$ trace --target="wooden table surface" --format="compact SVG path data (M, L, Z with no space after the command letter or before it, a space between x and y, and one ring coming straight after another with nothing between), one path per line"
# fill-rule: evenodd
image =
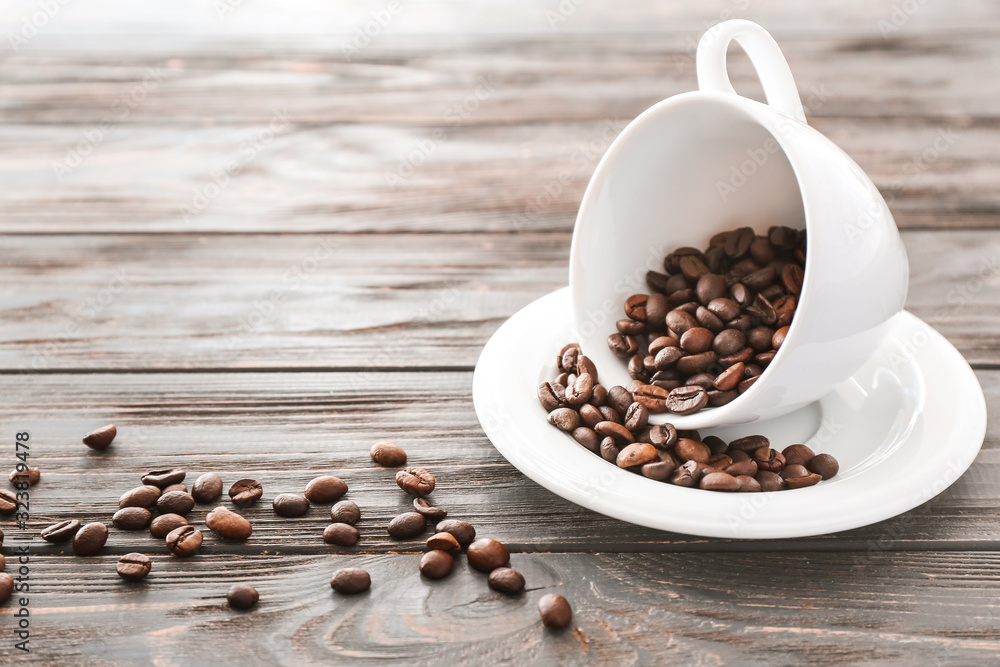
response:
M13 2L1 9L0 110L0 463L14 467L14 433L31 431L31 463L42 468L25 531L5 516L7 571L16 574L16 547L30 544L30 655L15 649L15 599L0 614L0 662L105 665L373 663L391 658L406 664L997 664L1000 660L1000 455L996 409L1000 386L1000 76L1000 11L994 3L728 1L657 7L609 2L475 3L182 2L124 12L109 2L78 0L41 19L37 2ZM906 514L865 528L807 539L764 541L708 539L635 527L578 507L530 482L495 451L477 423L470 395L473 364L492 332L516 310L565 283L572 223L584 186L612 137L653 102L696 87L692 46L706 27L737 15L772 28L792 67L812 124L850 153L880 187L901 229L912 266L908 308L942 332L970 360L986 393L991 419L983 449L971 469L944 493ZM176 559L147 534L113 530L101 555L84 559L38 538L39 529L62 518L109 522L119 496L149 470L168 467L262 480L266 501L245 511L256 527L247 543L229 544L209 535L196 558ZM501 598L461 561L449 579L428 583L416 571L422 540L388 540L384 526L410 502L366 453L373 441L393 438L438 478L437 503L508 545L530 588L522 597ZM363 512L360 545L344 550L321 542L328 510L317 506L301 519L278 519L269 506L274 493L297 491L317 474L341 475ZM535 605L545 592L560 592L574 605L574 629L556 634L541 627ZM370 593L350 599L330 593L330 573L351 564L371 571ZM130 550L151 554L154 570L144 584L128 585L115 576L115 561ZM223 604L227 587L237 581L255 584L262 600L253 613L234 613ZM81 435L108 422L118 424L119 437L105 453L85 449ZM730 70L741 92L760 94L746 57L733 53ZM367 45L357 35L388 15Z

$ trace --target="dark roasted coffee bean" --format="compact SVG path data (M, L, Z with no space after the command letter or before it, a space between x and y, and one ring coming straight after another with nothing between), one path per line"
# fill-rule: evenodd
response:
M776 278L776 272L772 267L766 266L743 277L742 283L751 289L756 290L762 290L772 285Z
M451 573L454 563L454 558L450 553L439 550L432 550L425 553L421 558L419 562L418 568L421 574L426 577L433 580L442 579Z
M680 258L679 267L681 272L690 282L694 283L703 275L710 273L710 270L701 257L694 255L689 255Z
M772 349L772 341L775 331L769 327L762 326L751 329L747 337L747 342L752 349L757 353L766 351Z
M83 437L83 443L92 449L99 450L106 449L112 443L118 431L114 425L108 425L89 433Z
M117 511L112 518L113 525L120 530L145 530L150 523L152 516L151 512L147 508L133 507L127 507Z
M709 472L702 477L699 482L700 488L707 490L732 492L740 489L740 482L733 476L725 472Z
M580 354L577 360L577 363L575 371L578 377L586 374L591 376L594 385L595 387L598 381L598 376L596 366L590 358L582 354Z
M72 546L74 553L80 556L89 556L97 554L104 546L108 537L108 530L105 524L98 522L84 524L73 537Z
M598 454L600 445L601 437L591 428L584 426L574 429L571 435L576 441L587 449Z
M761 268L751 257L746 257L732 264L731 272L732 276L739 280L748 275Z
M675 485L685 487L692 487L696 485L701 475L701 471L700 464L696 461L688 461L677 467L673 474L671 475L670 482Z
M14 579L10 574L4 573L0 573L0 605L6 602L10 597L13 592L15 585Z
M587 403L590 399L593 391L594 381L592 377L588 374L584 374L578 376L574 382L565 388L565 399L568 404L572 406L579 406Z
M119 498L119 508L132 507L142 507L147 508L155 503L160 496L161 490L155 486L147 485L134 488L128 491Z
M730 287L730 294L733 300L738 306L743 307L749 306L753 300L753 293L742 283L737 282Z
M684 462L693 460L703 464L708 461L711 455L709 448L703 443L696 440L680 437L675 447L675 454Z
M784 286L792 295L797 296L801 293L804 274L803 268L796 264L788 264L782 270L781 275L781 279Z
M634 442L634 437L626 427L618 423L605 421L596 425L594 430L600 435L605 437L609 436L613 438L617 444L624 446Z
M160 495L156 502L156 506L159 512L163 514L177 514L185 517L194 507L195 501L192 495L181 491L173 491Z
M557 365L560 371L572 374L575 370L578 358L581 352L579 345L575 343L568 343L561 349L557 358Z
M711 390L707 392L708 398L708 404L713 407L719 407L729 403L739 396L738 392L734 390L726 391Z
M783 287L779 284L773 284L759 291L760 296L764 297L770 302L771 302L777 315L777 309L774 305L777 300L783 297L786 293Z
M696 309L696 293L694 289L690 288L675 292L668 296L668 302L670 306L693 315ZM694 304L695 308L688 310L682 306L689 303Z
M783 344L784 340L787 335L789 328L787 325L778 329L774 334L772 338L771 345L774 350L778 350L781 346Z
M791 478L799 478L808 476L810 472L804 465L798 464L787 464L786 464L778 474L786 481Z
M615 355L624 358L629 358L638 352L639 348L639 344L633 336L617 333L609 336L607 340L609 348Z
M540 615L543 625L551 629L558 630L564 629L570 625L572 618L572 611L568 602L563 596L549 593L543 596L539 599L538 606Z
M676 347L679 345L678 340L670 336L658 336L649 343L648 348L649 355L655 356L659 352L665 348L672 347Z
M370 575L366 571L359 568L345 568L335 572L331 579L331 587L335 592L347 595L360 593L366 591L370 588L371 582Z
M709 329L701 327L692 327L682 334L680 341L680 345L681 349L690 354L698 354L709 350L712 346L715 336Z
M427 496L434 490L435 482L433 475L423 468L415 467L409 467L397 472L395 479L398 486L407 493L417 496ZM577 414L577 426L580 419Z
M802 488L815 485L822 480L821 474L811 473L802 477L789 477L784 480L788 489L793 489Z
M488 586L492 589L507 595L515 595L520 593L524 590L525 584L525 578L517 571L508 567L501 567L495 569L490 572L487 580Z
M392 441L380 441L373 444L370 450L370 456L374 461L383 466L390 467L398 467L406 464L407 458L406 452ZM557 393L557 397L561 403L562 395ZM541 388L539 391L539 397L541 400Z
M335 522L345 523L351 525L355 525L360 519L361 514L359 506L355 502L348 500L342 500L335 504L331 509L331 519ZM418 501L427 502L421 498L414 499L414 507L419 511L417 504ZM444 512L444 510L439 511Z
M782 455L785 457L786 465L792 465L796 464L805 466L815 455L812 449L803 444L793 444L782 450Z
M252 533L252 525L246 518L220 505L209 512L206 518L206 525L213 532L228 539L246 540Z
M654 413L663 412L667 406L667 402L670 392L658 386L644 384L636 388L633 394L634 400L644 406L649 412Z
M716 436L706 436L701 440L709 449L712 455L725 454L728 448L728 444L723 440Z
M28 468L25 470L20 471L15 468L9 475L8 478L11 484L23 483L27 482L28 486L33 486L39 482L41 477L41 472L39 468Z
M563 431L570 432L580 426L581 420L579 413L571 408L565 407L563 408L558 408L549 413L547 418L549 423Z
M666 328L665 317L670 308L668 297L664 294L654 293L648 297L645 308L646 312L646 326L649 331L662 331Z
M447 552L457 552L461 550L461 545L454 536L447 532L442 532L433 534L425 543L429 550L439 550Z
M775 226L769 229L768 238L773 245L782 250L788 251L797 247L800 241L799 231L785 226Z
M240 479L231 486L228 493L234 504L240 507L246 507L252 505L262 497L263 491L262 485L256 480L250 479Z
M763 373L763 367L755 362L745 364L745 378L755 378Z
M725 254L724 249L720 247L714 247L705 252L706 264L713 274L721 275L725 274L729 271L731 263L729 258Z
M671 277L666 274L651 270L646 272L646 282L649 287L656 292L665 293L668 291L668 283Z
M276 496L272 502L272 506L276 514L280 516L291 518L299 517L305 515L308 511L310 507L310 502L305 496L291 493L284 493Z
M761 470L754 476L761 486L761 490L766 492L783 490L786 488L784 480L776 473L765 470Z
M183 484L173 484L163 488L163 492L161 495L171 492L175 491L179 491L184 493L188 493L188 487Z
M754 376L756 377L751 377L743 381L737 385L737 391L741 394L746 392L756 381L759 376Z
M699 386L708 390L714 389L713 384L715 377L709 373L699 373L689 377L687 381L683 384L691 386Z
M201 531L189 525L185 525L174 529L166 536L165 541L168 551L173 555L180 557L185 557L190 556L197 552L203 540L203 535Z
M725 323L719 317L703 306L699 306L696 310L695 315L696 320L701 327L709 329L713 334L717 334L725 329Z
M666 408L673 413L682 415L694 413L701 409L707 405L707 393L702 387L692 386L683 386L672 390L666 400Z
M617 458L620 451L614 439L610 435L601 441L599 453L603 459L613 464L617 464Z
M752 476L744 475L740 475L735 477L739 485L738 492L758 492L762 491L761 484Z
M762 448L770 448L770 441L765 436L759 435L751 435L730 442L728 447L732 450L740 450L751 454L756 451Z
M754 451L752 455L754 460L757 464L759 470L764 470L774 472L778 472L785 466L785 460L782 454L776 450L767 447L763 447Z
M467 558L471 567L483 572L489 572L508 563L510 555L505 545L495 539L484 538L472 542L467 549Z
M231 586L227 592L227 602L231 608L240 610L249 609L258 603L259 599L259 593L253 586L238 583Z
M722 297L712 300L706 307L711 312L724 322L730 321L740 315L740 306L734 300Z
M732 460L727 454L716 454L712 453L707 462L708 465L719 470L723 470L734 462Z
M771 362L776 354L776 351L768 351L770 352L765 352L755 355L754 360L762 369L767 367ZM757 373L758 376L761 373Z
M359 532L354 526L346 523L331 523L324 529L323 536L324 543L340 546L355 546L359 540Z
M806 468L811 472L819 475L825 480L832 478L839 472L839 463L831 454L818 454L806 463Z
M758 467L755 461L751 459L735 461L724 468L724 471L734 476L746 475L751 476L757 475Z
M388 525L388 534L395 539L407 539L416 536L425 530L427 522L425 515L415 512L406 512L393 518Z
M123 580L130 581L139 581L145 578L150 572L152 563L151 559L146 555L139 553L129 553L122 556L119 560L116 566L116 572Z
M650 443L654 445L657 449L666 450L674 446L678 438L677 432L675 428L671 423L664 424L653 426L649 432Z
M205 504L214 502L221 496L223 489L223 483L220 477L215 473L205 473L197 478L191 490L192 497L199 503Z
M743 314L725 323L726 327L735 329L740 331L746 335L753 327L754 322L752 317L748 314Z
M634 402L632 394L623 387L616 385L608 389L608 397L607 399L608 405L621 415L625 413L630 405ZM617 420L608 420L612 422Z
M706 371L717 361L717 355L713 350L708 351L683 357L675 364L675 368L682 373L689 375Z
M679 336L683 335L687 330L698 326L696 318L690 313L680 310L675 309L670 311L667 315L665 321L670 330Z
M620 334L631 337L643 335L647 332L647 327L645 322L638 322L628 319L621 319L616 322L616 327Z
M745 451L736 449L729 448L726 453L731 457L734 462L738 462L743 461L752 460L751 454Z
M65 542L73 537L77 532L81 526L81 522L77 520L66 520L49 526L42 530L40 534L43 539L48 542L55 543Z
M149 485L156 486L162 489L168 486L182 482L186 476L186 471L177 469L166 469L152 471L144 475L141 480L144 485Z
M775 325L778 328L784 328L790 326L795 314L797 305L794 297L785 295L780 297L773 303L777 318Z
M728 391L734 389L744 378L745 367L743 363L738 363L731 366L718 375L714 382L714 387L721 391Z
M746 308L747 313L759 320L764 326L772 326L776 323L777 315L770 301L762 295L758 294L751 305Z
M644 428L648 424L649 413L648 409L640 403L637 402L632 404L626 412L624 425L629 431L634 433ZM596 444L599 448L599 439ZM596 448L589 447L592 451Z
M464 548L474 540L476 533L475 528L467 522L453 519L448 519L437 524L435 528L435 533L446 532L452 534Z
M654 359L654 365L657 370L666 370L670 368L680 359L684 356L683 351L678 347L669 346L662 349L657 353Z
M675 292L684 290L690 288L691 286L683 275L678 272L677 274L670 277L668 281L666 293L669 295Z
M775 248L767 238L756 238L751 244L749 251L751 256L757 264L765 265L774 260L777 254Z
M598 407L606 405L607 397L607 389L598 383L594 388L592 396L589 402L589 405Z
M166 514L155 517L152 521L149 529L151 537L163 539L173 530L181 526L188 525L187 519L179 515L173 514Z
M309 482L305 488L304 493L305 498L310 502L320 504L325 504L334 502L343 496L348 492L348 484L338 477L328 475L314 478Z
M621 468L628 468L643 465L657 459L657 450L653 445L645 443L632 443L621 450L616 460L616 464Z
M598 423L606 420L600 409L589 404L587 404L580 407L579 414L584 426L591 429ZM577 427L578 429L583 427Z
M743 227L732 231L727 237L724 249L727 256L733 259L738 259L744 257L749 251L751 245L756 238L756 235L753 229L749 227Z
M647 367L646 360L647 356L640 353L633 356L629 361L627 367L629 374L631 378L639 381L646 382L649 378L651 374ZM655 369L655 361L652 369Z
M666 481L677 467L674 463L667 461L661 461L657 460L645 464L640 467L640 475L656 481Z
M698 300L703 305L707 306L712 300L726 296L727 290L725 280L721 275L711 274L705 274L699 278L695 289Z
M746 338L742 332L736 329L724 329L713 339L712 348L720 357L727 357L735 354L744 348L746 342Z

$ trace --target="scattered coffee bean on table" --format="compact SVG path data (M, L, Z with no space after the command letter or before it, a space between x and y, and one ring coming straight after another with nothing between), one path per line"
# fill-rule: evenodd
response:
M252 534L252 524L244 517L222 506L213 509L206 517L206 526L213 532L226 539L245 540Z
M11 484L27 482L29 486L33 486L39 482L41 477L41 472L39 468L28 468L22 471L19 471L15 468L9 475L9 480Z
M120 530L125 530L129 531L146 529L149 525L152 518L152 514L148 509L139 507L127 507L117 511L112 518L113 525Z
M499 541L488 538L483 538L471 543L467 549L467 558L470 565L477 570L488 573L495 569L506 565L509 561L509 550Z
M476 534L475 528L469 523L461 520L447 519L438 523L435 528L436 533L446 532L454 536L459 543L463 548L467 547L475 538Z
M414 467L408 467L398 472L395 477L397 485L403 490L411 495L420 496L425 496L431 493L435 486L435 480L432 474L422 468Z
M488 577L488 584L490 588L507 595L515 595L523 591L525 586L525 578L517 571L508 567L500 567L491 571Z
M110 445L116 436L117 430L114 425L108 425L89 433L83 437L83 443L90 448L97 450L104 450Z
M331 520L335 522L348 524L353 526L360 520L361 512L359 507L355 502L348 500L343 500L335 504L331 509Z
M14 493L6 490L0 490L0 514L7 515L13 514L17 511L18 503L17 499Z
M170 532L179 527L188 525L188 521L185 517L174 514L164 514L154 518L150 525L150 535L155 538L160 539L164 539Z
M223 482L217 473L205 473L197 478L191 489L191 494L198 504L206 504L214 502L221 496L223 489Z
M147 508L153 505L161 495L161 489L155 486L149 485L139 486L124 493L119 500L119 508L122 509L128 507L140 507Z
M190 556L197 552L203 541L203 535L201 531L189 525L181 526L173 530L166 536L165 541L168 551L175 556L184 557Z
M407 454L401 447L390 441L381 441L376 443L371 447L370 454L371 458L382 466L391 467L398 467L406 464L407 458Z
M144 485L149 485L156 486L162 489L171 485L182 482L186 476L186 471L177 469L165 469L152 471L142 476L141 481Z
M140 553L129 553L121 557L116 566L116 570L118 574L123 580L130 581L139 581L146 578L151 569L152 562L150 558Z
M159 511L164 514L175 514L185 516L195 507L195 500L191 494L181 491L170 491L162 494L156 501L156 506Z
M426 542L426 545L429 550L439 550L449 552L459 552L462 548L460 543L452 534L445 532L434 533Z
M570 625L572 618L572 610L568 602L563 596L556 594L546 594L539 599L538 607L542 622L547 627L553 629L564 629Z
M440 550L432 550L425 553L421 558L419 562L419 570L422 575L430 579L441 579L451 573L454 563L454 558L450 553Z
M249 609L258 603L259 599L259 593L253 586L246 584L233 584L227 592L227 601L231 608L241 610Z
M0 604L5 603L10 597L14 589L14 581L11 575L6 573L0 573Z
M281 516L291 518L299 517L305 515L308 511L310 507L309 500L304 496L295 494L285 493L277 496L273 499L272 504L275 513Z
M371 582L370 576L368 572L359 568L345 568L335 572L331 578L331 588L336 592L347 595L356 594L366 591L370 588Z
M447 511L432 504L424 498L418 497L413 500L414 510L423 515L430 521L440 521L446 518Z
M172 484L163 488L163 492L161 495L172 492L177 491L184 493L188 493L188 487L184 484L178 483L176 484Z
M231 486L228 493L234 504L241 508L250 506L256 502L262 497L263 491L262 486L257 480L249 479L240 479Z
M72 538L78 531L81 525L80 520L66 520L49 526L43 529L40 534L43 539L51 543L59 543L64 542Z
M354 526L347 523L332 523L325 528L323 534L323 539L325 543L339 546L353 546L357 544L359 540L359 532Z
M323 504L335 502L348 492L348 485L341 478L334 476L320 476L310 481L305 488L304 495L310 503Z
M77 532L73 538L72 544L73 552L80 556L89 556L97 554L105 545L108 537L108 530L105 524L98 522L84 524Z
M423 515L416 512L406 512L393 518L388 525L388 534L394 539L407 539L416 536L425 530L427 524L426 519Z
M0 555L0 572L4 571L6 567L6 557L1 554Z

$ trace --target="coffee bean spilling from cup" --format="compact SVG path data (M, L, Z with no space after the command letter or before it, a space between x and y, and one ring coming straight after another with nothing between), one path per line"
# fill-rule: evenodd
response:
M751 387L770 364L789 331L802 288L805 266L806 232L783 226L774 226L764 235L757 235L750 226L714 235L705 251L690 247L679 248L665 256L664 273L649 271L645 277L651 293L630 295L623 306L627 318L617 321L618 332L607 337L610 350L625 361L635 386L629 387L640 404L653 413L670 412L687 416L708 406L716 407L728 404ZM569 370L557 379L571 397L587 391L586 380Z
M676 485L716 491L745 492L776 491L806 487L835 476L839 470L839 463L830 454L816 454L805 444L793 444L777 452L765 436L753 435L727 442L715 436L701 436L699 432L678 430L670 423L655 425L649 423L648 385L639 385L633 392L619 385L606 389L598 383L598 369L574 342L563 347L557 357L560 379L540 384L537 393L540 403L548 412L549 423L572 436L581 445L613 464L651 479ZM677 404L690 398L687 390L701 387L680 386L674 389L664 401Z

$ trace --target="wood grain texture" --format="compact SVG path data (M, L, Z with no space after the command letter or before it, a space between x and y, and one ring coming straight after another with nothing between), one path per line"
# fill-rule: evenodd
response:
M218 664L373 664L391 661L415 665L509 663L515 664L638 665L673 663L707 665L875 664L991 664L1000 659L995 589L1000 563L993 552L834 554L807 552L788 554L514 554L510 564L526 575L527 591L509 598L489 590L483 574L470 570L462 556L449 578L431 583L417 573L418 555L294 556L279 554L251 557L203 555L184 560L155 553L152 573L144 583L126 585L114 574L115 557L35 557L32 601L36 636L31 657L15 656L8 644L0 646L0 658L28 664ZM574 608L573 626L562 633L546 630L539 621L536 601L549 591L565 595ZM332 571L346 566L363 567L372 574L372 590L354 597L337 596L328 587ZM237 580L257 586L262 598L252 613L233 612L225 605L225 591Z

